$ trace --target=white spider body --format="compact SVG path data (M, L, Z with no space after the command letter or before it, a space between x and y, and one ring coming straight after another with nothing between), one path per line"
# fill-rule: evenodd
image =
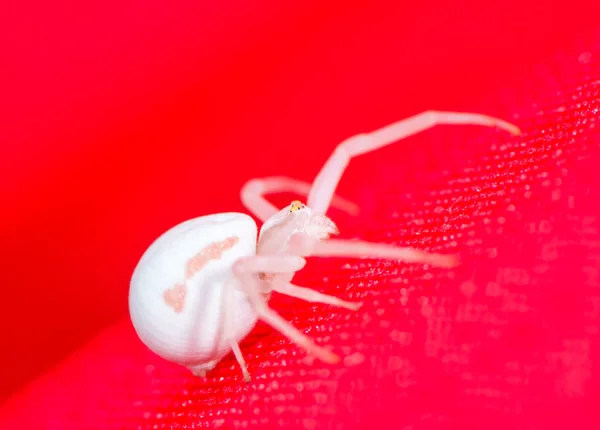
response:
M224 306L227 282L236 282L231 267L239 258L256 255L257 225L250 216L239 213L223 213L191 219L172 228L163 234L145 251L133 273L129 296L129 307L133 325L142 342L159 356L192 369L208 369L231 350L223 335L225 311ZM234 337L238 341L244 338L257 322L257 316L241 289L233 288L233 309L227 309L233 319ZM211 248L215 244L223 244L220 248Z
M203 375L232 350L246 381L251 379L238 344L252 329L259 318L316 358L331 364L339 363L339 357L327 349L317 345L268 306L269 297L273 291L303 300L358 310L362 303L351 302L290 283L296 272L305 266L304 256L383 258L450 268L458 263L457 257L368 242L329 239L329 235L338 233L337 226L325 215L330 206L335 206L351 214L358 213L358 206L335 195L335 189L351 158L375 150L439 124L465 124L497 127L518 135L518 127L499 119L479 114L429 111L384 127L371 133L354 136L339 144L320 171L312 185L286 177L276 177L250 180L241 190L242 203L263 223L259 236L256 222L250 217L240 213L224 213L200 217L182 223L165 232L148 248L135 268L130 285L129 306L132 323L142 342L159 356L187 367L196 375ZM278 209L264 198L265 193L292 192L307 197L307 206L296 200L282 210Z

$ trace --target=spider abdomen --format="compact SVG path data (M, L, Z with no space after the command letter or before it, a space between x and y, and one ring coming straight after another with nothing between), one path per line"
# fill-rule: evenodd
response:
M234 281L232 266L239 258L256 255L257 226L251 217L240 213L222 213L195 218L184 222L168 230L152 243L142 256L135 269L131 281L129 296L129 307L132 323L142 342L153 352L167 360L191 367L219 359L230 350L223 336L225 312L231 312L234 319L235 335L238 340L246 336L256 322L256 316L243 293L237 288L232 289L233 299L229 302L233 309L226 309L225 298L227 284Z

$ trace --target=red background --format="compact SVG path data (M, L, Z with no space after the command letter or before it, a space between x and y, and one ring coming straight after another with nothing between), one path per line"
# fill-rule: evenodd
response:
M238 188L250 177L283 174L310 181L338 141L355 133L368 131L425 109L477 110L547 130L597 115L590 105L578 106L568 93L597 74L577 61L582 52L600 54L595 28L600 8L584 1L558 5L543 2L421 2L409 5L394 1L276 2L151 3L127 0L94 5L60 1L50 3L4 2L0 16L2 42L0 197L1 284L4 294L0 306L2 349L0 372L0 428L39 428L54 422L57 428L117 428L174 424L184 429L212 421L231 405L240 403L238 420L249 419L255 409L271 423L309 424L303 398L280 401L287 406L299 401L303 408L278 411L272 402L249 408L231 359L209 383L191 380L186 374L144 351L131 331L127 317L127 283L137 259L154 238L177 222L203 214L242 210ZM366 209L357 222L337 215L347 234L374 240L390 240L386 229L403 231L393 213L412 213L433 197L426 193L449 186L443 171L455 172L482 161L480 149L507 138L491 131L442 129L381 154L355 161L340 190ZM433 376L408 393L385 379L361 389L352 386L363 379L338 379L337 392L348 405L350 393L396 393L374 401L384 410L397 399L398 425L490 425L490 415L498 425L521 423L525 428L559 423L574 412L587 424L596 418L589 403L595 392L583 388L579 398L565 404L555 385L530 380L528 390L482 382L487 391L470 404L456 379L437 387ZM287 360L271 351L287 351L296 362L303 354L261 325L246 347L266 385L276 380L282 396L305 379L292 364L291 375L270 374ZM547 331L535 312L526 318L528 334L504 333L503 344L484 345L483 352L532 370L548 366L537 354L510 356L538 339L542 329L546 343L532 347L538 352L574 337ZM582 244L553 276L555 289L543 301L573 328L584 307L563 308L567 282L573 289L586 283L572 274L587 252ZM302 282L313 285L330 278L329 291L372 297L336 262L306 267ZM313 335L346 321L347 312L293 302L300 310L285 315ZM474 367L439 373L427 351L415 350L413 360L426 363L417 373L456 378L465 372L477 373L489 361L470 359ZM593 164L573 181L573 189L591 202L578 219L597 212L591 184L596 180ZM316 422L367 422L374 410L365 402L358 413L334 406L345 418L320 411ZM533 120L535 110L568 103L574 115ZM597 342L586 330L587 364L592 363ZM415 244L431 245L444 233L426 228L430 241L414 237ZM527 249L527 239L515 233L510 246ZM489 262L480 263L479 273L501 273ZM548 210L535 206L538 221L550 219ZM355 341L333 336L333 345L355 345ZM180 414L172 411L188 399L195 402ZM515 406L523 391L534 400ZM558 406L566 415L543 415ZM321 373L314 378L324 381L338 377ZM31 404L44 405L38 414L31 414ZM543 143L530 137L529 142L547 151ZM551 375L560 371L547 368L538 375ZM237 412L223 415L228 426ZM576 148L590 152L590 142ZM582 381L592 377L568 374ZM265 386L255 392L264 398Z

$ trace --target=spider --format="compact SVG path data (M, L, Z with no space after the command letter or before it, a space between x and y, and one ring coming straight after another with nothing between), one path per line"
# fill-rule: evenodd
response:
M250 180L241 188L241 199L246 208L263 223L260 232L251 216L239 213L226 213L203 216L186 221L170 229L155 240L142 256L132 275L129 294L129 307L132 323L142 342L153 352L167 360L187 367L195 376L206 376L228 353L233 352L245 381L250 381L250 375L239 345L260 319L301 347L309 354L327 363L336 364L341 358L326 348L319 346L269 307L269 299L273 291L310 302L328 304L356 311L362 303L351 302L291 283L295 273L305 266L305 257L357 257L387 259L451 268L459 264L456 256L431 253L390 245L329 238L339 232L335 224L326 214L331 205L354 215L358 210L357 206L335 194L338 183L352 158L375 150L438 125L475 125L495 127L516 135L521 131L514 125L500 119L480 114L436 111L428 111L394 123L372 132L353 136L338 145L325 163L312 184L285 177L274 177ZM306 198L306 205L297 200L280 210L264 198L268 193L291 192Z

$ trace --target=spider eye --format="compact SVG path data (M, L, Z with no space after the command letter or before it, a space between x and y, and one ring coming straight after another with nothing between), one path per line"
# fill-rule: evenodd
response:
M305 207L306 206L299 201L297 200L293 201L292 202L289 210L291 214L292 213L297 211Z

